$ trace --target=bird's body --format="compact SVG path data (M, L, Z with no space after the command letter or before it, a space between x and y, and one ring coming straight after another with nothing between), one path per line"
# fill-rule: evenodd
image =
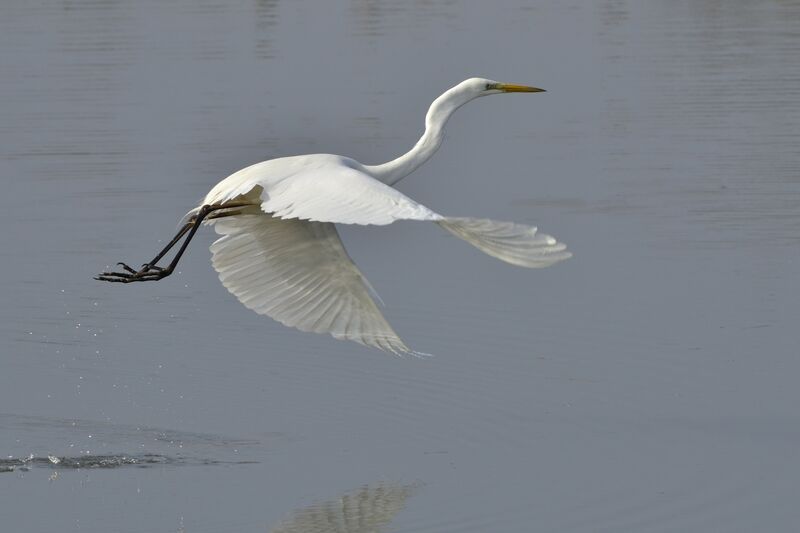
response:
M240 170L221 181L208 193L200 205L221 205L248 197L260 204L264 212L282 218L297 218L315 221L349 224L366 224L385 225L400 219L413 220L437 220L441 217L393 188L380 182L367 173L364 166L351 158L330 154L309 154L309 155L286 157L260 162Z
M418 167L433 154L442 142L444 123L458 107L479 96L504 92L540 92L536 88L499 83L474 77L450 89L434 101L427 114L425 133L411 151L383 165L367 166L349 158L331 154L314 154L274 159L248 166L223 179L209 191L199 206L185 215L183 229L156 258L137 271L123 264L126 272L104 272L98 279L123 282L155 280L170 274L192 236L202 222L212 223L221 237L211 246L212 262L224 286L249 308L304 331L324 333L396 353L413 353L388 324L372 298L372 288L346 253L334 224L386 225L399 220L432 221L490 255L515 265L533 268L547 266L571 256L563 244L529 226L483 219L445 217L406 196L391 186ZM165 268L155 266L158 260L188 232L188 236L171 264Z

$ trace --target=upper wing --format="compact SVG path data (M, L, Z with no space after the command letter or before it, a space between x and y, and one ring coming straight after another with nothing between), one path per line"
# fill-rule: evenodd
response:
M280 218L295 218L323 222L385 225L401 219L418 220L440 220L439 215L393 188L378 181L353 166L359 163L342 157L328 154L311 154L270 160L255 164L240 170L221 181L206 195L202 204L217 205L236 200L260 201L262 210Z
M394 189L357 170L341 164L330 164L304 170L264 189L262 193L262 210L281 218L296 218L322 222L384 225L399 220L440 220L441 216Z
M223 236L211 245L212 263L225 287L248 308L271 317L285 325L316 333L329 333L336 338L350 340L397 354L413 353L401 340L382 315L369 293L369 284L347 254L333 224L298 220L285 220L262 214L225 217L215 222L215 230Z

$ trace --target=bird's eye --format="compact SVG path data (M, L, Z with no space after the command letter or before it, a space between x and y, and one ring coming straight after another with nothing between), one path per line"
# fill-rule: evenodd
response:
M489 91L497 89L497 84L495 83L487 83L485 86L485 90L488 91Z

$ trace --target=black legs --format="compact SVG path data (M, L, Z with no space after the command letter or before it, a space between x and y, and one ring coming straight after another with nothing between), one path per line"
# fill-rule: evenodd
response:
M226 204L216 206L204 205L192 219L184 225L170 242L150 262L143 264L139 270L135 270L125 263L117 263L125 272L104 272L93 279L111 282L127 283L143 281L156 281L171 275L188 245L203 221L209 214L221 210L245 206L249 204ZM186 234L186 237L169 265L165 267L159 267L156 263L166 255ZM239 212L226 212L215 214L208 219L239 214Z

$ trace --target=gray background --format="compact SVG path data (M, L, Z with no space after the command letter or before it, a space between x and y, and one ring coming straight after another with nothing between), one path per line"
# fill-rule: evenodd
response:
M800 524L798 347L800 227L800 3L795 1L629 0L528 2L250 1L5 0L0 9L0 340L0 458L0 514L4 532L268 531L293 511L358 490L403 493L391 530L422 532L521 532L797 531ZM341 230L347 247L383 298L387 317L412 348L437 355L429 360L400 359L326 337L300 333L246 310L220 285L209 263L209 230L195 240L177 275L157 283L126 286L97 283L90 278L116 261L143 262L171 235L179 218L220 178L258 160L300 153L331 151L374 164L395 157L416 142L428 103L440 92L470 75L545 87L547 94L486 97L465 107L450 122L446 142L436 157L398 187L438 212L534 223L569 244L576 257L547 270L525 271L489 258L431 225L413 223ZM47 454L68 458L158 458L151 468L71 468L49 465ZM329 531L323 522L299 531Z

